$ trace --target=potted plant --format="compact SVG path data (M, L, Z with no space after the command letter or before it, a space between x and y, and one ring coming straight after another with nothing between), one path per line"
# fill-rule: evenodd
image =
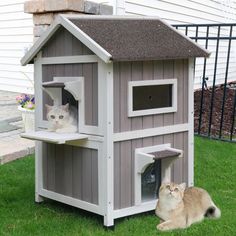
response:
M22 94L16 97L16 98L18 105L19 103L18 110L20 110L21 111L24 128L25 132L34 131L35 125L34 121L35 117L34 118L35 104L35 100L34 96L25 94Z

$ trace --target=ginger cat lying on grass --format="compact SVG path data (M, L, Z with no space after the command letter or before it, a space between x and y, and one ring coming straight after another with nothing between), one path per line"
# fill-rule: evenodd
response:
M219 218L221 214L220 210L216 206L213 202L209 194L203 189L195 187L191 187L187 188L185 183L179 184L170 183L161 185L159 192L159 199L156 208L155 212L157 216L161 219L161 223L156 226L158 230L164 231L189 227L191 224L202 221L204 217L215 218Z

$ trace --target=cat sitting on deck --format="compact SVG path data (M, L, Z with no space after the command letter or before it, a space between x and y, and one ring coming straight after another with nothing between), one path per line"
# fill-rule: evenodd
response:
M75 109L69 109L69 105L68 103L65 105L55 106L45 105L47 110L47 118L49 122L49 131L53 131L59 133L76 133L77 131L77 118Z
M203 221L204 217L215 218L219 218L221 214L220 210L216 206L213 202L210 196L204 189L193 187L186 188L186 184L184 183L180 184L168 183L162 185L159 190L159 199L156 207L155 214L161 219L160 224L156 225L158 230L164 231L189 227L192 223Z

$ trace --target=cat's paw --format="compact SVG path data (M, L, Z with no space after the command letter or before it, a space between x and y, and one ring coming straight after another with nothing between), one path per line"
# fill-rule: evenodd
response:
M158 229L156 230L165 231L170 230L170 229L167 224L163 223L159 223L161 224L158 224L156 228Z
M56 131L54 132L59 133L65 133L64 130L65 129L56 129Z
M55 132L57 130L50 128L46 131L51 132Z

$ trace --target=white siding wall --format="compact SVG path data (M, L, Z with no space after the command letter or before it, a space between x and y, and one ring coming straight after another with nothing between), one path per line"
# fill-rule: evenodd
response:
M24 50L32 44L33 36L33 28L32 15L23 13L24 4L24 0L1 0L0 3L0 90L4 90L17 92L28 93L33 93L33 69L32 65L24 67L20 66L20 59L24 54Z
M121 15L125 14L128 15L140 15L157 16L165 20L171 24L190 24L213 23L236 23L236 0L110 0L116 5L116 14ZM228 41L223 41L220 43L217 73L217 78L216 76L217 83L222 83L225 75L226 57ZM236 80L236 42L234 41L231 53L229 72L229 81ZM201 84L203 64L203 59L197 59L196 65L195 84L195 88L198 88ZM209 82L207 83L211 86L212 82L214 69L215 53L212 53L211 57L208 60L206 77L209 77ZM208 49L213 52L216 50L216 41L209 41L209 45ZM211 29L209 36L216 36L217 32L217 29ZM202 28L199 33L199 35L204 36L206 35L206 28ZM229 31L226 29L221 29L221 35L229 35ZM197 42L203 46L205 46L205 41L201 41ZM189 32L191 36L195 36L195 31ZM233 34L236 36L236 26Z

